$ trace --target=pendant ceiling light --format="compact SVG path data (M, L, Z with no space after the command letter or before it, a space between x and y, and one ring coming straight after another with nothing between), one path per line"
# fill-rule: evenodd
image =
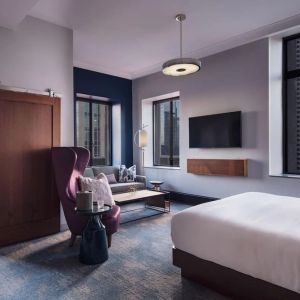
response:
M165 75L178 76L186 75L194 73L200 70L201 66L201 62L199 60L191 58L183 58L182 55L182 23L186 18L187 17L183 14L178 14L175 18L180 24L180 58L173 59L168 61L163 64L162 71Z

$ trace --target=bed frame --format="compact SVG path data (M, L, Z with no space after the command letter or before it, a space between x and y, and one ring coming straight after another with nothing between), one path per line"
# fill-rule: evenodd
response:
M238 300L258 300L256 299L265 300L300 300L300 294L284 288L236 271L226 267L210 262L178 249L173 248L173 264L176 266L181 268L181 275L184 277L202 284L222 294Z

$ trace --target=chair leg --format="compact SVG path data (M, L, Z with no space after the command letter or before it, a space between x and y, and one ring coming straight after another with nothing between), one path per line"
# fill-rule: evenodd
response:
M69 243L69 247L73 247L74 244L76 239L76 235L72 233L71 232L71 237Z
M112 235L107 235L108 248L109 247L111 247Z

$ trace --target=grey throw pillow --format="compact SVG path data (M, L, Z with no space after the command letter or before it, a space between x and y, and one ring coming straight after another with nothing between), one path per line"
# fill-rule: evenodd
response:
M115 174L110 174L106 175L106 176L108 180L109 185L110 184L114 184L118 182L117 181L115 177Z

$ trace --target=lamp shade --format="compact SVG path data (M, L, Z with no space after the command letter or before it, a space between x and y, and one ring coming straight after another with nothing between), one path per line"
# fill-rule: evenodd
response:
M138 146L141 148L143 148L147 146L147 131L143 129L142 129L138 131Z
M164 63L163 68L162 70L165 75L175 76L179 76L191 74L197 72L201 69L201 62L195 59L185 58L180 58L176 59L173 59Z

